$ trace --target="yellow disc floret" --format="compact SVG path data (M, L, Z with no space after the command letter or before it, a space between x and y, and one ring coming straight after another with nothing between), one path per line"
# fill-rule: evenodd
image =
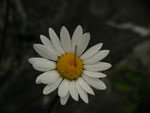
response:
M63 55L58 59L57 64L57 70L60 76L67 79L72 80L76 79L81 76L81 75L83 71L83 64L79 57L77 56L73 56L75 55L71 53L66 53L68 54ZM76 60L76 64L75 65L75 60ZM75 58L73 57L76 57L76 59Z

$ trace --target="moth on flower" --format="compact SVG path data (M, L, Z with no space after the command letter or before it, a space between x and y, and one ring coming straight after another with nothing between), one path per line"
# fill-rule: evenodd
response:
M34 44L33 47L35 50L41 57L38 57L30 58L29 61L32 64L33 68L39 71L44 72L42 74L37 77L36 82L38 84L43 83L41 84L46 84L46 85L43 91L43 94L49 94L54 91L58 88L58 96L59 94L61 104L64 105L66 104L70 96L76 101L78 101L79 97L86 103L88 103L88 94L95 95L93 90L91 87L96 88L94 89L103 90L107 88L100 78L103 78L107 76L105 74L101 72L110 68L111 64L104 62L100 61L103 59L109 54L109 50L99 50L101 49L103 44L99 43L94 46L90 48L85 52L84 52L87 47L90 40L90 34L88 33L83 33L83 28L79 25L78 25L73 34L72 38L71 40L70 35L66 27L62 26L60 33L60 40L54 30L51 28L49 28L49 33L50 39L49 39L43 35L40 35L40 38L43 44Z

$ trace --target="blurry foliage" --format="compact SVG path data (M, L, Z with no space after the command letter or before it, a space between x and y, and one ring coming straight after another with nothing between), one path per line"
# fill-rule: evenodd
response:
M148 56L150 56L150 47L147 52Z
M115 69L111 74L110 79L112 83L112 87L114 88L116 92L120 93L120 94L125 96L125 102L123 103L123 107L124 113L145 113L142 111L146 111L149 110L150 98L150 76L139 73L139 71L136 71L131 69L124 65L123 65Z
M136 102L133 101L135 100L130 100L126 102L123 107L124 107L124 112L126 113L130 113L134 112L137 108L138 107L138 103Z

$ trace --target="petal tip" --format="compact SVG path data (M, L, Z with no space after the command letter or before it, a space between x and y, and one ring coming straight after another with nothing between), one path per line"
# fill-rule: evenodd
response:
M29 58L28 61L31 65L32 63L32 58Z
M102 90L106 90L106 85L105 85Z
M48 95L47 94L44 90L43 93L44 95Z
M52 29L54 28L49 27L51 28L48 28L49 33L55 30Z
M112 64L109 64L109 68L113 67L112 66Z
M103 44L104 43L99 43L102 48Z
M93 92L91 92L91 95L95 95L95 93Z
M79 25L76 27L82 29L82 27L83 26Z
M108 55L110 52L110 50L106 50L107 52Z
M83 102L85 102L87 104L90 102L88 100Z
M40 39L41 41L45 39L46 37L45 36L41 34L40 37Z
M62 29L66 29L66 27L64 26L62 26Z
M77 98L73 100L78 101L79 101L79 98Z
M40 38L41 38L45 35L43 35L41 33Z
M33 44L33 47L34 49L38 47L37 46L40 44Z
M86 37L90 37L90 33L88 32L84 34L88 36Z
M40 80L36 79L35 82L36 84L40 84L42 82Z

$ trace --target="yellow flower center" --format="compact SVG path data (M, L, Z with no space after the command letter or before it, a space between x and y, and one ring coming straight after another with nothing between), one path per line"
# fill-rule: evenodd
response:
M75 58L74 54L70 53L66 53L68 54L63 55L58 59L57 64L57 68L56 66L58 73L59 71L59 75L64 78L71 80L78 79L76 78L80 77L83 71L83 64L79 57L77 55L75 60L74 56ZM75 65L75 61L76 59L76 63Z

